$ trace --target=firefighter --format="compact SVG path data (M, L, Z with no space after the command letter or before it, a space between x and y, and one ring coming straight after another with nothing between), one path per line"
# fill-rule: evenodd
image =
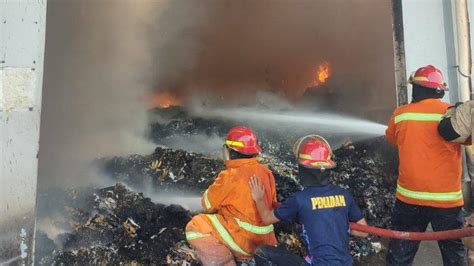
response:
M261 181L268 193L263 200L264 204L270 208L276 203L276 193L274 177L269 169L257 161L257 156L262 150L258 144L256 135L252 129L242 126L237 126L229 130L223 147L226 170L220 172L212 185L205 191L201 201L205 214L200 214L192 218L186 227L186 238L195 251L199 260L205 265L236 265L235 259L240 264L247 264L251 265L253 261L252 257L257 246L264 244L275 245L276 241L272 225L264 225L253 201L248 183L252 176L257 175L261 177Z
M283 248L267 245L260 246L255 253L255 259L258 265L352 265L352 258L349 248L349 221L355 222L366 225L365 219L353 198L351 193L337 186L330 184L331 170L337 165L331 158L332 154L330 146L324 138L316 135L310 135L300 139L295 145L294 150L298 163L298 175L300 182L304 189L290 196L278 208L270 209L263 199L273 191L268 191L261 183L262 177L253 177L249 184L260 215L265 224L271 224L279 221L296 222L303 226L303 237L307 251L309 255L304 259L287 251ZM367 237L366 233L351 231L354 236Z
M430 222L434 231L439 231L462 228L463 224L463 216L462 211L463 201L461 185L461 148L459 144L447 142L438 134L437 127L443 115L450 105L440 100L448 89L440 70L431 65L417 69L411 76L409 81L412 85L412 103L396 108L390 119L386 131L386 139L398 148L399 154L399 173L396 191L396 200L392 217L392 225L394 230L424 232ZM387 258L387 265L411 265L418 249L420 241L390 240ZM460 239L438 241L444 265L466 265L466 251Z
M449 108L438 126L438 133L447 141L451 141L467 145L472 145L472 125L474 122L472 115L474 108L474 101L472 100L463 103L459 103ZM469 265L474 265L474 237L469 237L462 240L468 251L468 259ZM473 156L471 146L471 156L468 156L465 161L467 165L467 169L470 174L466 176L467 178L468 189L467 189L469 196L471 180L468 178L473 176L474 168L471 160ZM466 219L467 221L466 226L474 226L474 214L472 214Z

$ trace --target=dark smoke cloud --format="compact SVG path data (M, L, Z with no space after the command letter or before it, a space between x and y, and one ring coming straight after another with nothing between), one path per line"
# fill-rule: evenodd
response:
M81 184L85 182L87 163L96 157L136 153L147 153L154 148L143 137L147 126L144 95L151 90L169 90L186 100L207 95L216 102L235 103L261 101L261 90L267 90L292 99L298 98L311 83L318 64L327 61L331 64L332 75L326 86L335 94L334 109L365 116L369 113L381 113L384 120L395 103L390 0L296 0L292 1L282 0L201 0L197 1L173 0L154 1L110 0L50 0L48 4L45 66L39 162L39 187L57 184Z
M200 1L170 1L156 21L156 25L150 29L151 42L154 44L157 90L172 90L179 95L195 95L210 91L224 98L224 102L234 101L238 102L253 99L256 91L264 89L276 92L294 99L302 95L305 88L310 87L318 64L326 61L331 64L332 76L327 85L339 96L337 103L340 108L361 113L361 106L371 105L372 110L391 109L395 104L391 14L390 0L354 0L350 1L336 0L297 0L293 1L279 0L254 1L250 0L202 0Z

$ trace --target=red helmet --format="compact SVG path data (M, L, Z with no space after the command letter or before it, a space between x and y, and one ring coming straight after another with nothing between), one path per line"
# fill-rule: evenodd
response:
M443 75L441 71L432 65L428 65L420 68L413 73L411 75L409 79L409 84L416 84L424 87L436 89L443 90L447 91L448 89L447 85L444 81Z
M242 126L236 126L231 128L227 135L225 145L229 148L234 150L240 153L248 155L252 155L260 153L262 151L261 147L257 144L257 137L254 131L248 127Z
M308 168L319 169L329 169L333 168L337 165L331 158L333 154L330 146L328 142L322 137L318 135L309 135L299 139L295 144L293 150L295 154L297 160L299 164Z

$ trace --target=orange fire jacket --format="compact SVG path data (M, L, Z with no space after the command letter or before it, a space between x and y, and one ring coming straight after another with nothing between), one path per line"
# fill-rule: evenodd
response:
M273 208L276 204L276 190L274 177L269 169L258 162L256 158L244 159L229 160L225 162L227 169L221 172L213 183L205 192L201 201L202 207L209 213L216 213L215 215L207 216L210 220L217 234L221 238L222 242L229 246L234 252L241 250L239 255L243 257L254 255L253 254L257 246L262 244L271 245L276 245L276 239L273 230L273 226L263 224L255 204L252 198L250 188L248 183L250 178L254 175L258 176L265 188L265 194L264 201L268 208ZM230 234L226 236L226 231Z
M396 197L400 200L410 204L443 208L448 208L462 206L463 202L461 187L461 151L460 144L447 142L440 137L437 131L438 124L449 105L437 99L426 99L419 102L402 106L396 109L390 119L386 133L387 140L398 148L400 163Z

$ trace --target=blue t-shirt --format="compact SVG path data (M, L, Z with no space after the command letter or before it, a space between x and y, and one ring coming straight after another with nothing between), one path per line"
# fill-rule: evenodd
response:
M282 205L274 210L275 216L280 220L288 222L296 222L303 225L307 248L312 258L312 265L352 265L352 259L349 248L349 221L356 222L363 218L363 215L352 197L351 193L335 185L327 185L320 187L311 186L305 189L292 195L283 202Z

